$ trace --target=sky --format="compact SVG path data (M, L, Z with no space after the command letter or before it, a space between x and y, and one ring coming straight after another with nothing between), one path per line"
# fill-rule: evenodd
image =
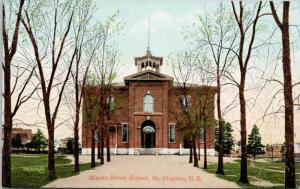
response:
M150 18L150 48L153 55L157 56L161 56L165 58L169 55L171 51L185 47L186 44L181 33L184 26L195 22L201 10L199 8L203 2L199 1L172 1L168 0L164 1L149 1L145 0L137 1L136 0L120 1L113 0L111 1L97 1L97 6L98 10L95 16L96 19L100 18L104 19L118 11L120 14L120 19L124 21L125 25L119 40L119 45L121 53L121 64L130 69L120 69L126 71L121 73L119 80L124 76L132 73L132 70L135 70L134 63L134 57L144 55L146 51L148 38L148 18Z
M172 76L172 72L167 63L169 55L173 52L187 48L189 44L183 37L184 27L193 25L198 19L198 15L204 15L208 12L217 8L220 1L214 0L210 1L198 0L125 0L97 0L96 3L97 10L93 18L96 21L104 21L110 16L119 11L119 17L125 24L120 36L117 40L120 53L120 66L116 82L123 81L123 77L137 72L134 63L134 57L145 55L147 47L148 35L148 18L150 18L150 48L153 55L163 57L164 61L161 72ZM264 90L260 96L256 104L247 106L247 113L248 134L253 124L257 123L261 131L263 143L282 143L284 135L284 131L282 115L279 115L280 119L276 120L270 116L264 123L260 118L270 97L270 91L274 92L272 88L278 88L275 83L271 83L268 89ZM293 74L295 81L300 81L300 67L299 34L293 30L292 40L293 42L293 49L292 53L293 61ZM20 111L17 116L17 119L22 119L26 122L37 122L43 118L42 112L32 111L33 108L27 104ZM239 119L239 105L232 110L224 115L225 119L233 123L234 129L234 135L239 141L239 124L237 120ZM55 136L58 139L72 135L72 128L70 124L65 124L56 129ZM238 91L228 87L224 87L224 97L222 103L223 108L230 103ZM291 23L300 24L299 17L300 1L293 1L293 5L291 8ZM300 133L300 110L295 110L295 133ZM257 91L246 92L250 100L256 97ZM274 24L273 20L270 18L265 21L266 25ZM250 80L249 86L256 85L255 80ZM62 107L61 116L66 111L65 107ZM300 142L300 136L296 135L297 141L295 142ZM299 94L299 86L294 93ZM265 60L256 59L256 61L264 62ZM280 69L276 76L282 74ZM32 128L34 132L37 128ZM254 79L257 76L253 74ZM268 70L272 70L271 66ZM228 8L231 8L229 3Z
M122 35L119 40L119 46L121 53L120 59L122 66L119 72L117 80L122 81L123 77L136 72L134 64L134 57L144 55L147 47L148 31L148 18L150 18L150 48L153 55L164 57L164 64L162 67L162 72L167 74L172 75L172 71L167 64L169 55L173 52L187 48L189 44L183 37L184 27L197 23L199 15L204 15L208 12L217 8L220 2L217 0L210 1L188 0L166 0L162 1L156 0L132 0L124 1L112 0L110 1L97 1L97 5L98 11L95 18L100 18L104 19L117 11L120 13L120 17L125 23ZM263 142L270 143L282 143L284 134L282 114L268 117L263 121L260 119L271 97L267 92L274 92L273 88L279 88L273 82L269 89L264 90L260 96L257 103L253 106L249 105L247 112L248 134L253 124L258 124L262 134ZM225 114L225 118L233 123L235 131L234 135L239 139L239 109L237 105L231 112ZM300 1L294 1L291 6L290 17L290 23L299 24L299 19ZM293 29L291 37L293 44L292 57L299 60L300 56L299 45L299 35ZM232 97L236 95L237 91L225 86L222 106L224 107L232 101ZM293 61L294 81L300 81L300 66ZM295 111L295 132L300 134L300 128L299 111ZM275 24L271 16L263 21L265 25ZM254 90L247 95L249 99L256 97L257 91ZM282 73L280 68L275 76L281 77ZM296 141L300 142L300 136L296 136ZM280 41L280 33L277 32L278 41ZM267 31L262 37L268 37ZM248 86L256 85L255 81ZM295 88L298 92L299 95L299 88ZM230 3L227 7L231 9ZM266 70L273 70L271 67Z

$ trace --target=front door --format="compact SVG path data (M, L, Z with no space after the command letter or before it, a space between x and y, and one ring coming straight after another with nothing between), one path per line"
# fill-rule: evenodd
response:
M154 146L153 142L154 144L154 133L149 133L151 134L143 134L145 135L144 138L145 139L144 142L144 148L153 148Z
M184 148L190 148L191 144L190 143L190 137L187 135L185 135L184 138Z
M145 121L144 121L141 127L141 147L144 148L154 148L155 146L155 125L151 120L147 120Z

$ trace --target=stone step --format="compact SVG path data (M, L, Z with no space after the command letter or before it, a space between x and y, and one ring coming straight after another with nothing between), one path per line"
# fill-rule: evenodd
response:
M156 150L157 152L156 148L140 148L142 149L138 149L138 153L141 155L156 155Z

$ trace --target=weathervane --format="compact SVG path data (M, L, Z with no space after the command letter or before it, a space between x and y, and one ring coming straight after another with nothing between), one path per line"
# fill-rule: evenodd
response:
M150 16L148 19L148 40L147 49L147 53L150 52Z
M151 67L150 64L150 16L148 19L148 37L147 52L147 64L145 65L149 65L147 66Z

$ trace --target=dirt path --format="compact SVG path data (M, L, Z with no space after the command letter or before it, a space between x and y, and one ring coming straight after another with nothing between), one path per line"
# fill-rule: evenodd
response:
M216 177L215 175L207 173L198 168L194 168L191 164L187 163L188 157L186 156L112 156L112 163L105 163L103 166L97 167L93 170L85 171L76 176L56 180L43 187L78 187L76 188L85 187L91 188L100 187L138 188L145 187L151 188L155 187L184 188L206 188L211 187L215 188L219 187L226 188L237 188L238 186L236 183L230 182ZM89 161L89 156L81 157L81 161L84 162ZM211 160L215 162L215 159Z
M250 166L256 169L259 169L273 172L285 173L284 169L282 172L282 170L278 170L265 168L256 167L252 165ZM296 175L300 175L300 173L295 172Z

